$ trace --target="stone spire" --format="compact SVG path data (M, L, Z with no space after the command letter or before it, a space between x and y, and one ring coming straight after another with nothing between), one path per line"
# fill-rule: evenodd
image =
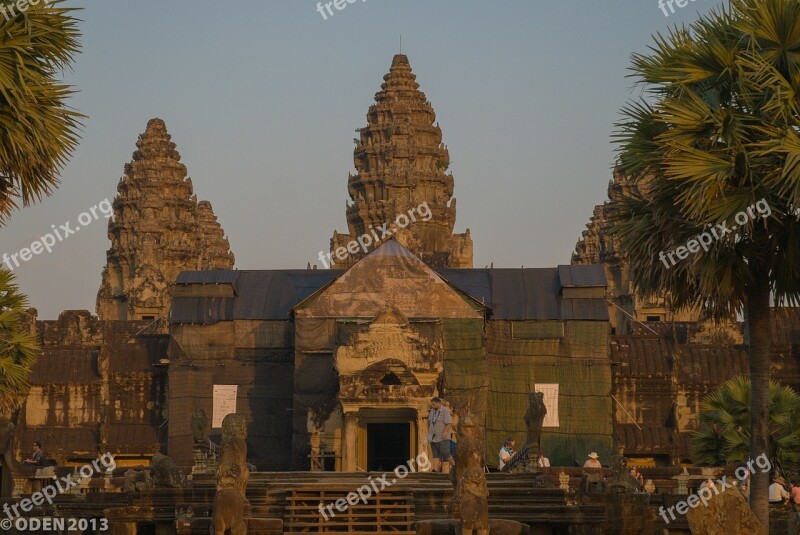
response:
M385 224L395 238L431 267L472 268L472 242L468 228L465 234L453 234L456 215L456 201L453 197L454 179L447 171L450 162L447 148L442 143L442 132L435 120L435 112L417 83L406 56L399 54L394 56L390 72L384 76L384 82L367 114L367 126L357 130L361 136L355 140L354 162L357 173L348 177L348 189L351 202L346 211L349 234L334 233L331 243L332 266L346 269L362 256L364 252L342 254L340 248L365 235L384 237L378 229ZM421 205L424 217L414 214L415 219L402 228L410 211ZM366 250L371 250L381 243L371 243ZM340 258L335 254L339 248Z
M190 179L162 119L153 119L148 122L145 133L140 136L131 162L124 166L124 175L117 187L118 194L113 201L114 218L109 221L108 234L111 243L97 298L97 315L104 320L167 319L170 305L170 287L181 271L196 270L233 269L234 257L209 201L197 202Z
M613 232L613 225L610 219L610 201L595 207L592 215L572 255L571 265L603 264L608 282L607 295L609 302L609 316L612 327L617 334L626 334L631 331L631 316L640 322L656 320L664 321L693 322L699 319L699 311L691 309L674 310L665 298L640 299L634 291L632 283L633 277L632 268L622 252L619 239ZM647 193L647 181L635 185L626 178L618 167L616 168L608 187L608 197L611 201L621 195Z

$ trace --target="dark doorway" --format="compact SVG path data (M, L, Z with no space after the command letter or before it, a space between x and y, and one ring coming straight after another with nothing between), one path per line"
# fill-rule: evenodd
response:
M393 470L398 466L404 464L409 460L410 452L410 425L407 421L400 423L367 423L367 470L384 472Z

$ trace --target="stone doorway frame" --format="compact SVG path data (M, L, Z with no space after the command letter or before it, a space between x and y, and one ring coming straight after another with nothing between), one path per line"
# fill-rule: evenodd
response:
M421 452L426 450L421 440L427 433L428 399L426 405L421 407L418 403L412 404L399 404L390 406L370 407L367 403L361 404L343 403L344 421L344 428L342 436L342 471L366 471L367 463L367 425L371 423L408 423L410 427L409 440L409 458L413 459Z

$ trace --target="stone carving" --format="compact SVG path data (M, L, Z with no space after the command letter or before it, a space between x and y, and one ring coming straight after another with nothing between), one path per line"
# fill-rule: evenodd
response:
M528 399L529 404L525 414L524 419L527 429L527 443L536 450L534 452L538 457L538 453L541 443L541 436L543 421L547 413L546 407L544 403L544 394L541 392L529 393Z
M637 491L637 485L635 479L631 476L627 466L627 459L621 455L614 455L611 460L611 492L633 493Z
M473 246L469 231L463 234L453 234L456 216L456 201L453 197L454 177L446 172L450 164L448 149L442 142L442 132L436 121L435 112L417 83L406 55L396 54L388 73L367 114L367 126L358 130L361 134L355 139L354 160L357 173L348 177L348 190L352 203L345 209L349 234L334 233L331 242L332 263L334 268L348 268L364 255L363 248L359 253L342 255L344 259L336 257L335 250L362 236L374 236L366 247L368 251L374 249L382 235L380 228L386 224L398 241L431 267L472 268ZM431 215L423 207L423 217L415 215L416 221L410 221L403 230L395 222L405 216L426 202Z
M154 485L149 470L136 470L130 469L125 472L125 481L123 487L124 492L138 492L144 490L150 490L154 488Z
M761 535L766 532L748 506L747 499L743 496L738 487L722 488L722 485L718 485L719 494L712 495L708 502L708 507L698 506L687 510L686 517L693 535L726 535L730 534L745 535Z
M544 394L540 392L529 393L528 398L529 405L524 416L524 420L527 430L526 442L504 467L503 471L515 473L522 472L535 473L540 472L538 461L540 448L542 427L543 421L547 413L546 407L544 403Z
M113 203L113 217L108 224L108 237L112 241L97 298L97 315L104 320L140 320L146 318L166 318L170 307L170 286L181 271L198 270L231 269L235 263L230 247L208 201L197 202L186 168L161 118L148 121L145 133L140 136L131 162L125 165L124 174L117 187L118 194Z
M488 504L488 497L489 493L484 470L482 450L473 416L468 414L462 417L459 427L459 439L457 445L455 479L455 496L454 501L458 507L458 515L461 521L461 534L470 535L474 532L478 535L488 535L489 531Z
M193 411L191 418L191 427L193 438L195 444L206 444L208 438L208 434L210 430L208 417L203 409L197 409Z
M246 488L250 471L246 463L247 451L246 440L247 432L245 419L239 414L229 414L223 419L222 428L222 443L217 474L217 491L213 505L213 521L211 529L211 535L225 535L226 530L230 530L231 535L245 535L247 531L247 524L245 520L250 516L250 505L245 496Z
M151 459L150 464L153 474L153 482L155 487L170 488L182 488L185 480L185 475L177 466L173 460L169 457L160 453L155 453Z
M212 474L216 473L217 467L217 459L214 445L209 441L208 436L210 429L210 422L208 417L203 409L197 409L192 413L191 420L191 427L194 444L192 450L193 461L192 474Z

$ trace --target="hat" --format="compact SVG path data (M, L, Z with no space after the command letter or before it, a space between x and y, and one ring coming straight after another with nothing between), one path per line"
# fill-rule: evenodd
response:
M774 478L774 481L782 485L785 484L785 481L783 477L779 476L778 476Z
M595 460L599 458L598 454L596 452L592 452L587 456L590 458L595 459Z

